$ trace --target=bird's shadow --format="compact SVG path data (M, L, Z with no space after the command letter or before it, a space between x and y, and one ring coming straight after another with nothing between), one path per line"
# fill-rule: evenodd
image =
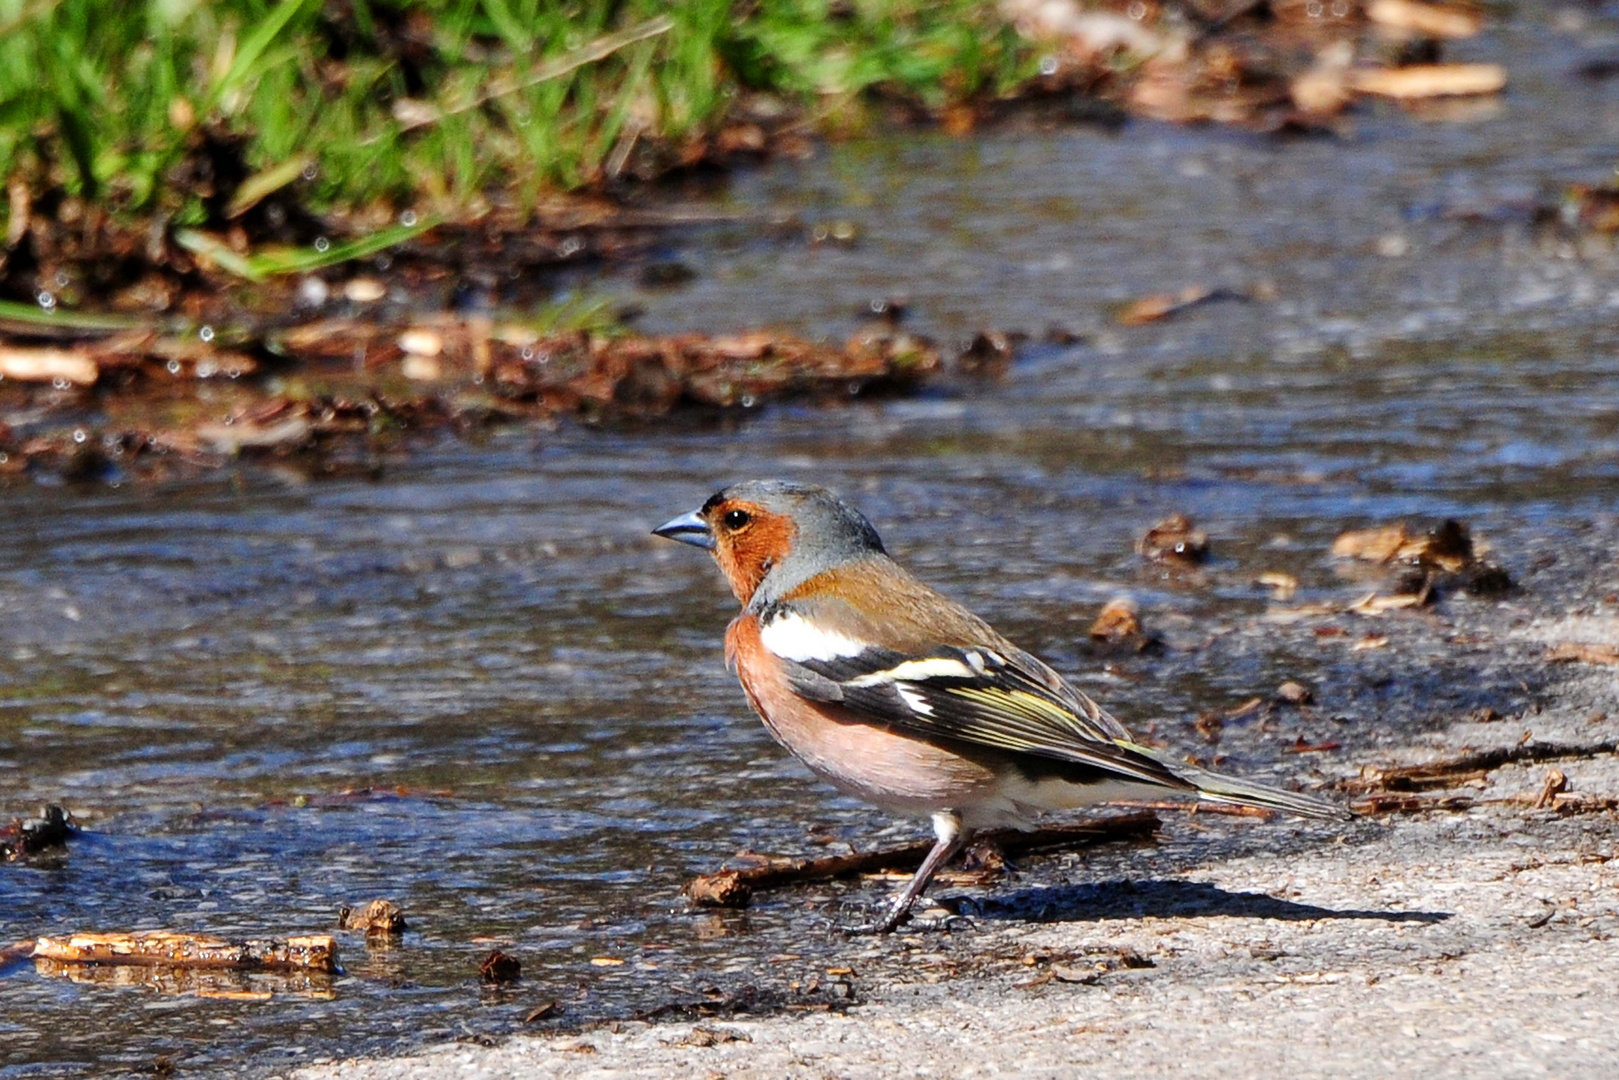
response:
M1263 893L1231 892L1205 882L1151 879L1110 881L1090 884L1031 888L1008 894L980 897L958 895L939 897L939 902L956 913L988 920L1013 920L1027 922L1086 922L1153 917L1214 917L1261 918L1288 921L1342 919L1433 924L1450 919L1451 912L1330 908L1284 900Z

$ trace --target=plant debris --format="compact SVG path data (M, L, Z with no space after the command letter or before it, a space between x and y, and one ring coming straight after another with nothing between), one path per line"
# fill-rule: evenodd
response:
M683 890L694 903L716 907L746 907L755 890L788 886L858 874L891 871L914 872L934 845L925 842L872 851L801 860L743 852L736 859L747 864L691 879ZM1033 831L997 830L980 835L980 841L992 843L1007 855L1088 846L1112 841L1147 838L1155 835L1160 823L1155 812L1136 812L1079 824L1056 826Z
M1404 521L1377 528L1344 532L1332 543L1331 556L1374 564L1400 572L1389 591L1369 593L1346 609L1356 614L1381 615L1391 611L1425 606L1438 600L1443 589L1458 587L1473 595L1498 595L1514 588L1508 572L1486 558L1487 547L1476 544L1466 523L1448 518L1427 532L1416 532Z
M726 336L690 334L654 338L581 331L547 334L478 317L441 316L396 326L347 318L214 332L209 343L150 327L84 341L55 350L82 360L89 382L58 377L49 383L0 381L0 416L27 414L28 425L0 423L0 474L45 470L84 480L205 468L242 456L304 457L327 461L356 452L373 456L394 448L404 434L437 430L464 431L501 423L550 422L567 416L594 423L648 421L679 411L744 409L789 395L827 400L913 388L941 370L941 353L931 342L898 330L863 332L839 347L768 332Z
M327 934L275 939L256 939L234 942L212 936L164 931L129 933L76 933L62 937L39 937L30 956L63 964L122 965L243 970L308 970L330 973L337 972L335 940Z
M1140 622L1137 605L1130 598L1120 597L1107 602L1089 628L1088 635L1090 652L1113 653L1145 653L1163 651L1163 642L1161 636L1144 628Z
M518 959L498 949L494 949L482 960L479 966L480 978L487 983L507 983L517 981L520 977L522 965Z
M706 1048L733 1042L751 1043L753 1038L745 1032L732 1029L720 1029L708 1027L694 1027L689 1033L669 1045L694 1048Z
M1106 603L1089 629L1089 636L1096 640L1114 642L1138 638L1142 635L1142 629L1138 616L1138 610L1134 602L1126 598L1117 598Z
M1553 663L1576 662L1611 666L1619 664L1619 647L1603 643L1562 642L1554 645L1545 655L1545 661Z
M408 928L401 908L391 900L378 899L371 902L362 909L355 909L345 905L338 912L338 929L363 932L367 937L388 937L400 935Z
M1206 560L1209 553L1207 534L1195 529L1190 518L1182 514L1176 514L1160 521L1146 531L1137 544L1137 553L1153 561L1169 561L1195 565Z
M1508 764L1572 758L1582 758L1619 753L1619 739L1583 744L1539 743L1526 740L1510 746L1468 753L1458 757L1417 765L1384 769L1364 767L1359 776L1338 781L1332 786L1336 789L1353 793L1378 792L1415 792L1456 787L1468 782L1483 779L1489 772Z
M1301 707L1314 703L1314 693L1309 688L1298 682L1290 680L1282 683L1277 689L1276 694L1277 699L1288 704Z
M1470 7L1399 0L1325 4L1299 2L1239 3L1219 12L1169 0L1122 13L1085 6L1077 0L1003 0L1002 8L1026 36L1058 45L1063 55L1049 81L1091 86L1093 93L1119 103L1127 112L1169 121L1232 123L1270 131L1325 127L1363 97L1378 96L1406 102L1441 96L1494 94L1504 88L1508 76L1500 65L1442 63L1443 43L1476 35L1483 26L1478 12Z
M1344 532L1334 542L1330 551L1333 557L1355 559L1386 565L1397 562L1455 573L1464 569L1474 559L1474 548L1470 532L1466 525L1453 519L1448 519L1427 533L1416 533L1404 522L1372 529Z
M1389 794L1375 794L1353 802L1350 807L1358 813L1373 815L1464 811L1481 806L1502 806L1529 809L1548 810L1560 817L1597 813L1611 813L1619 809L1619 797L1567 792L1559 787L1558 777L1563 775L1554 770L1546 785L1538 793L1486 799L1454 794L1434 796Z
M45 852L64 848L70 840L78 835L80 829L71 821L71 816L61 806L51 805L41 809L37 818L26 821L15 819L8 825L0 828L0 861L14 861Z
M1157 968L1156 962L1129 948L1113 951L1099 951L1080 956L1053 957L1038 954L1024 957L1024 965L1043 969L1033 977L1013 984L1015 989L1032 989L1054 982L1083 985L1098 985L1106 975L1121 971Z
M694 878L685 885L683 890L694 905L702 907L735 908L746 908L751 901L753 890L752 885L743 879L741 871L727 870Z
M1193 308L1221 300L1238 300L1249 299L1244 294L1228 290L1192 286L1177 293L1154 294L1133 300L1120 309L1115 319L1121 326L1132 327L1163 320L1183 313Z
M1450 96L1465 96L1495 94L1504 89L1507 82L1506 70L1499 65L1481 63L1477 64L1425 64L1393 69L1373 69L1350 72L1349 86L1358 93L1407 101Z
M528 1024L552 1017L560 1011L557 1001L551 1000L542 1003L526 1013L523 1019L523 1023Z

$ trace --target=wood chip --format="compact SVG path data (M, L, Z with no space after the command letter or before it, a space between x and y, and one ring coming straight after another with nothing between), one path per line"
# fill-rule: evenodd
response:
M1422 594L1412 594L1402 593L1390 595L1382 595L1374 592L1347 606L1345 610L1357 614L1371 616L1381 615L1391 611L1423 606L1427 598Z
M1391 69L1366 69L1351 71L1350 84L1357 92L1407 101L1438 97L1489 94L1501 91L1507 83L1505 68L1495 64L1443 64L1439 65L1420 65Z
M1187 563L1203 562L1208 556L1208 534L1195 529L1190 518L1180 513L1162 520L1150 528L1137 543L1137 553L1155 561L1171 560Z
M1619 665L1619 648L1608 644L1596 643L1565 642L1554 645L1546 654L1544 660L1554 663L1577 662L1604 665Z
M1135 604L1127 598L1120 598L1109 601L1087 631L1092 639L1117 642L1138 636L1142 631Z
M1568 787L1568 780L1566 774L1556 769L1550 769L1541 790L1536 797L1532 805L1536 808L1546 808L1554 805L1557 796L1566 791Z
M743 880L737 871L729 870L694 878L684 886L683 890L693 904L703 907L732 908L746 908L751 901L753 891L751 886Z
M435 381L441 379L444 373L443 366L437 357L406 353L401 362L401 373L408 379L415 381Z
M93 385L99 377L99 365L83 351L43 347L0 346L0 377L29 382L62 382L79 386Z
M1314 744L1306 742L1301 736L1293 744L1283 748L1283 752L1299 754L1329 752L1341 748L1341 742L1336 740L1328 740Z
M376 899L360 910L345 906L339 910L338 925L340 929L362 932L368 936L388 936L401 934L408 928L402 910L398 905L388 899Z
M556 1001L552 1000L538 1005L525 1015L523 1020L525 1024L548 1018L558 1011L559 1007Z
M1413 536L1402 522L1377 528L1344 532L1335 539L1331 549L1331 556L1342 558L1351 558L1380 563L1387 563L1397 558L1420 538Z
M490 983L505 983L515 981L520 977L522 964L518 959L495 948L480 962L479 971L482 981Z
M412 329L401 333L396 342L402 351L408 354L425 357L437 357L443 352L444 344L442 337L434 331L425 329Z
M1474 37L1482 27L1482 14L1475 10L1454 6L1418 2L1414 0L1371 0L1364 11L1368 20L1381 26L1410 33L1421 37L1443 39L1460 39Z
M198 425L195 435L199 444L218 453L233 454L249 449L269 449L299 445L309 437L314 428L306 416L294 415L278 422L261 425L243 421L230 424L214 423Z
M1298 579L1293 575L1288 573L1275 571L1268 571L1260 573L1255 580L1256 584L1272 589L1275 599L1282 601L1290 599L1295 593L1298 587Z
M358 277L346 282L343 292L346 299L355 303L373 303L384 298L387 292L386 287L379 279L367 277Z
M1277 690L1277 696L1280 700L1296 706L1302 706L1310 704L1314 701L1314 694L1309 688L1298 682L1289 680L1281 684Z
M1153 294L1133 300L1120 309L1117 315L1117 321L1121 326L1133 327L1165 319L1216 298L1217 290L1193 286L1176 293Z

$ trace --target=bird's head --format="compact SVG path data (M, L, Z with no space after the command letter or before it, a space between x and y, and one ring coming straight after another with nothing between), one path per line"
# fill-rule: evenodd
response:
M779 480L754 480L733 484L712 495L699 509L676 518L653 530L657 535L711 550L737 599L745 605L769 603L815 575L852 560L885 553L876 530L859 511L825 488Z

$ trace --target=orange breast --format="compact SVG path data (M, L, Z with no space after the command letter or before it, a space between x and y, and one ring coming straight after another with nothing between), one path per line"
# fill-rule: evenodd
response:
M782 662L762 646L757 618L749 613L734 620L726 635L726 661L737 675L748 698L772 735L813 771L842 790L883 807L906 813L929 813L946 809L961 809L995 797L1003 769L992 752L977 754L958 746L943 747L869 723L842 707L809 701L796 695L783 677Z

